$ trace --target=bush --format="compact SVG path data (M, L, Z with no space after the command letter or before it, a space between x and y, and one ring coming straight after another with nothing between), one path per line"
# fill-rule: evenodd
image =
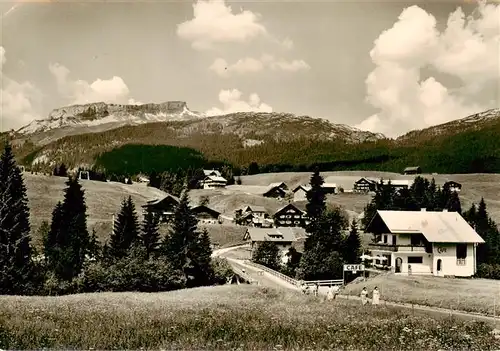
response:
M483 263L478 266L477 272L477 276L481 278L490 279L496 279L496 280L500 279L500 265L498 264L489 264Z
M213 273L213 277L212 280L213 284L219 285L226 284L229 279L234 275L233 271L227 260L223 258L216 257L211 259L211 265Z

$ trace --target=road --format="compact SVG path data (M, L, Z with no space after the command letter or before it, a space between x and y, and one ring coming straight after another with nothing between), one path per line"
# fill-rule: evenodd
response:
M465 320L473 320L486 322L493 325L497 328L500 327L500 318L496 318L489 316L441 308L392 302L380 300L380 305L403 310L410 310L416 314L431 316L437 318L446 318L453 317ZM278 277L247 264L242 260L225 257L233 268L238 271L239 274L242 273L251 281L257 282L260 285L274 288L301 291L298 287L283 280ZM214 250L212 257L224 257L224 253L234 250L238 248L245 247L245 245L238 246ZM358 296L341 295L336 298L361 302ZM327 287L321 287L319 291L320 295L326 295Z

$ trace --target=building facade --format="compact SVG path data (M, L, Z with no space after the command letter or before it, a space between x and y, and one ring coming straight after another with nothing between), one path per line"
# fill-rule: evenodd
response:
M389 267L395 274L419 274L445 277L446 276L471 277L476 274L476 246L485 242L464 219L459 213L445 211L439 212L423 211L378 211L366 229L366 231L374 234L377 238L376 242L369 244L375 266Z
M276 228L248 228L244 235L243 240L250 243L250 245L252 252L252 259L255 251L262 242L269 241L274 242L280 251L280 254L282 262L286 263L288 250L292 247L293 243L297 241L296 234L292 228L284 227L278 227Z
M309 223L305 211L301 210L294 204L291 203L278 210L274 215L274 222L276 227L305 227L305 225Z
M159 217L159 222L168 222L172 219L176 209L179 203L179 199L172 195L168 194L161 199L150 200L144 205L142 207L144 211L151 210L155 215Z

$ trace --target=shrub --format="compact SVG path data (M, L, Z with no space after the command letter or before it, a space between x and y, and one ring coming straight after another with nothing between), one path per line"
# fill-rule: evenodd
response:
M226 283L234 274L232 269L227 260L223 258L216 257L211 259L211 265L213 273L213 279L212 277L213 284L221 285Z
M481 278L490 279L500 279L500 265L498 264L489 264L483 263L478 266L477 272L477 276Z

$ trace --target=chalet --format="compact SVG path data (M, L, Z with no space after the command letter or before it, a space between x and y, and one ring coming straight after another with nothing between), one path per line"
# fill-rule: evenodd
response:
M307 185L300 185L298 186L294 189L292 191L294 195L293 201L295 202L302 201L306 201L307 199L307 192L311 189L311 185L309 184L305 184ZM337 189L337 185L334 183L325 183L321 186L325 194L332 194L336 193Z
M459 183L454 181L448 181L444 183L443 188L443 189L447 189L452 192L460 192L462 187L463 186Z
M376 188L379 188L381 182L384 186L389 184L396 190L403 189L401 188L406 188L406 189L410 188L413 183L413 181L409 180L386 180L382 179L375 183L376 184Z
M199 221L200 224L217 224L221 223L220 218L220 212L219 212L208 207L204 205L201 205L197 206L191 207L191 210L195 216L196 216Z
M274 215L274 222L276 227L293 227L297 226L300 227L304 227L308 222L306 218L306 213L304 210L300 209L298 205L290 203L277 211Z
M287 258L286 254L292 245L293 243L297 241L296 235L293 228L285 227L279 227L275 228L248 228L244 235L243 240L250 243L250 245L252 252L252 257L259 244L266 241L270 241L275 243L278 247L280 251L282 262L286 262Z
M300 185L293 189L292 191L294 195L293 194L294 197L293 198L294 202L299 201L306 201L307 199L307 193L311 188L311 186L309 185Z
M253 206L246 206L241 209L235 210L236 214L241 216L241 220L244 225L258 227L272 227L273 223L268 214L265 208L261 206L257 206L251 205Z
M173 217L175 210L180 202L178 198L172 195L168 194L161 199L156 199L148 201L145 205L141 206L145 211L150 210L154 213L159 217L160 222L169 222Z
M353 192L360 193L367 193L373 191L375 191L377 187L377 182L376 180L363 177L364 178L361 178L355 182L353 188Z
M421 167L419 166L412 166L410 167L406 167L403 172L404 175L410 175L421 174L422 172Z
M227 179L223 178L219 170L203 170L204 174L204 178L202 182L203 185L203 189L209 189L224 188L227 184Z
M285 197L286 195L286 191L288 188L285 183L271 183L267 188L263 194L264 197L267 197L281 199Z
M377 257L375 263L387 266L395 273L404 274L418 274L440 276L451 276L470 277L476 274L476 245L485 242L464 219L459 213L445 211L433 212L423 209L419 211L378 211L364 231L374 234L378 242L369 244L373 256Z

